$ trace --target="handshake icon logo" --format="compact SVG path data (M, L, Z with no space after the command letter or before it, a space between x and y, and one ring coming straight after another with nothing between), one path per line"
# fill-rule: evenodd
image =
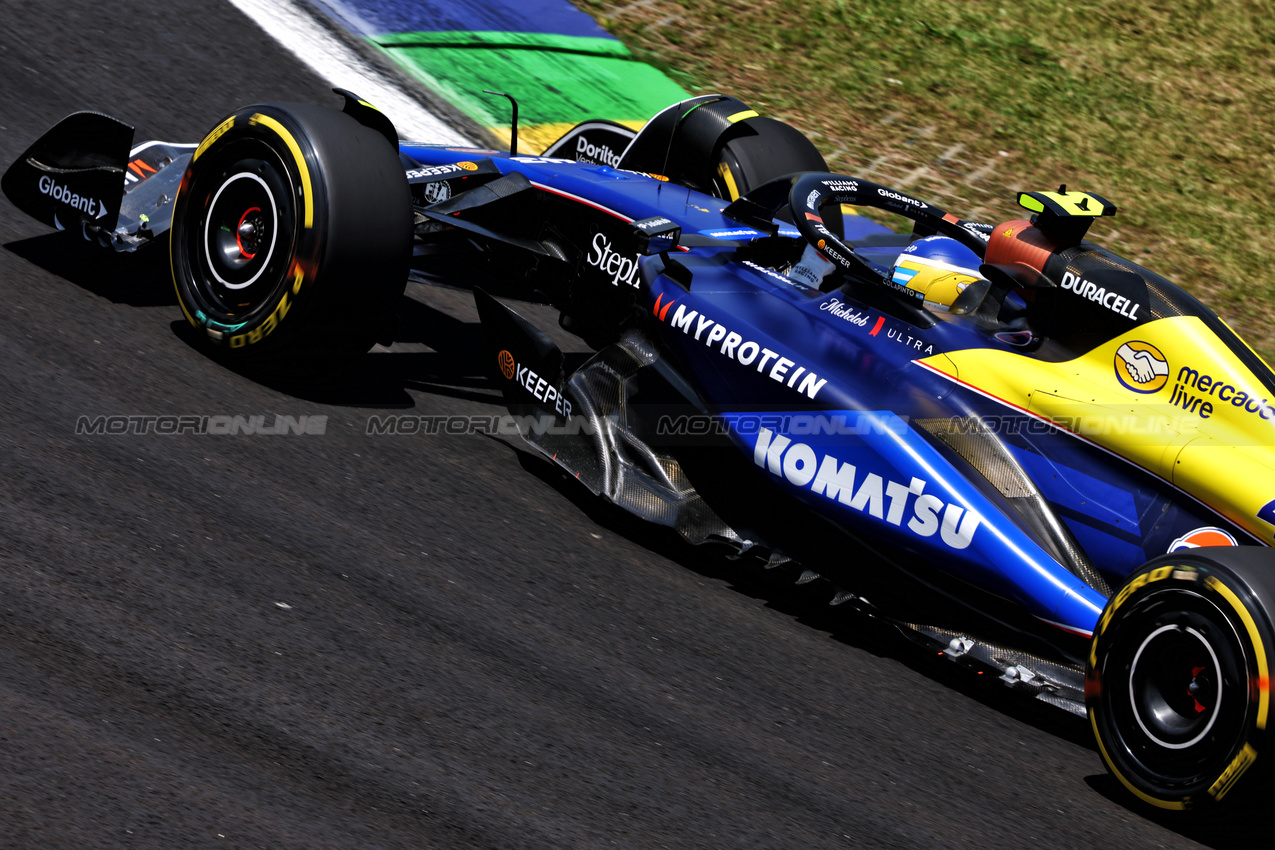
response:
M1141 341L1130 341L1121 345L1116 353L1114 363L1116 375L1122 385L1135 392L1145 394L1153 393L1164 387L1168 380L1169 366L1165 357L1156 347Z

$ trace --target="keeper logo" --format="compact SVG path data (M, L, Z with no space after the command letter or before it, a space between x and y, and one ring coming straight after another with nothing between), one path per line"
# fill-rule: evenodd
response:
M498 362L502 375L508 380L513 380L516 370L516 363L512 354L507 350L501 350L498 355Z

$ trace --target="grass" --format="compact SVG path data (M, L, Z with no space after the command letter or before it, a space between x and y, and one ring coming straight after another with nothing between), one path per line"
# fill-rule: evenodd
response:
M1119 206L1118 216L1096 224L1090 237L1175 281L1206 301L1271 361L1275 350L1275 265L1267 250L1275 231L1275 25L1269 3L1240 0L1179 0L1132 4L1110 0L717 0L571 1L692 92L723 91L801 128L816 142L834 170L905 189L965 217L996 221L1027 216L1012 200L1015 191L1067 188L1098 192Z

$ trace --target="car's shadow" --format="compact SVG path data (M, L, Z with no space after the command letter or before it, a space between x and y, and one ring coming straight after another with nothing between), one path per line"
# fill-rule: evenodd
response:
M4 244L5 249L51 274L62 278L89 292L114 302L139 307L174 306L178 304L169 269L167 251L142 250L131 253L121 253L87 244L79 234L67 231L50 233Z
M272 389L307 401L338 406L409 409L416 405L411 391L493 405L492 414L505 413L503 397L495 376L495 364L479 323L464 321L405 294L400 304L396 343L427 344L432 351L392 351L378 347L341 370L313 381L280 378L259 374L230 362L220 361L227 368ZM217 360L215 351L205 344L200 332L181 320L171 323L174 335ZM591 355L571 352L564 354L564 369L569 374Z
M400 303L397 342L427 342L432 351L392 351L377 347L339 371L310 380L267 375L216 356L218 352L206 343L201 332L180 319L170 325L175 336L228 369L279 392L312 402L340 406L407 409L416 405L409 389L445 397L497 404L501 401L500 391L489 372L480 325L466 322L405 295Z
M593 495L560 468L525 445L509 443L524 470L557 490L595 523L703 577L717 581L847 645L899 663L995 711L1093 752L1094 773L1074 779L1083 782L1095 793L1182 836L1217 850L1237 850L1267 845L1269 829L1262 813L1248 808L1229 812L1223 817L1211 817L1189 821L1139 802L1102 768L1088 720L1005 688L994 676L980 676L911 641L895 626L845 606L833 607L829 604L834 594L833 586L822 578L800 585L795 582L803 568L790 566L768 569L759 558L733 556L735 551L727 546L691 545L672 529L649 523Z
M1265 807L1265 798L1259 795L1219 814L1194 815L1184 819L1181 813L1165 811L1132 799L1115 778L1107 772L1085 777L1085 782L1093 791L1116 804L1124 806L1166 829L1200 844L1218 850L1250 850L1254 848L1271 846L1270 812Z
M225 368L283 394L323 404L381 409L410 409L416 405L410 391L495 405L503 412L503 403L480 326L405 294L399 305L396 343L406 343L408 348L429 346L430 351L397 351L378 347L337 372L310 380L270 375L219 357L200 331L179 318L170 322L170 330L180 341ZM50 273L110 302L139 307L178 306L166 250L156 250L161 245L126 254L86 244L78 233L56 232L4 244L6 250ZM579 355L568 355L569 364L582 359Z

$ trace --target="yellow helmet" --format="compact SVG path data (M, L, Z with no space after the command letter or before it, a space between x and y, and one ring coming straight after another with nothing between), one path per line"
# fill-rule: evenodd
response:
M892 282L916 292L922 297L927 308L940 312L948 312L956 298L969 284L982 279L978 271L981 261L974 251L952 238L941 236L928 236L911 243L896 259L892 271Z

